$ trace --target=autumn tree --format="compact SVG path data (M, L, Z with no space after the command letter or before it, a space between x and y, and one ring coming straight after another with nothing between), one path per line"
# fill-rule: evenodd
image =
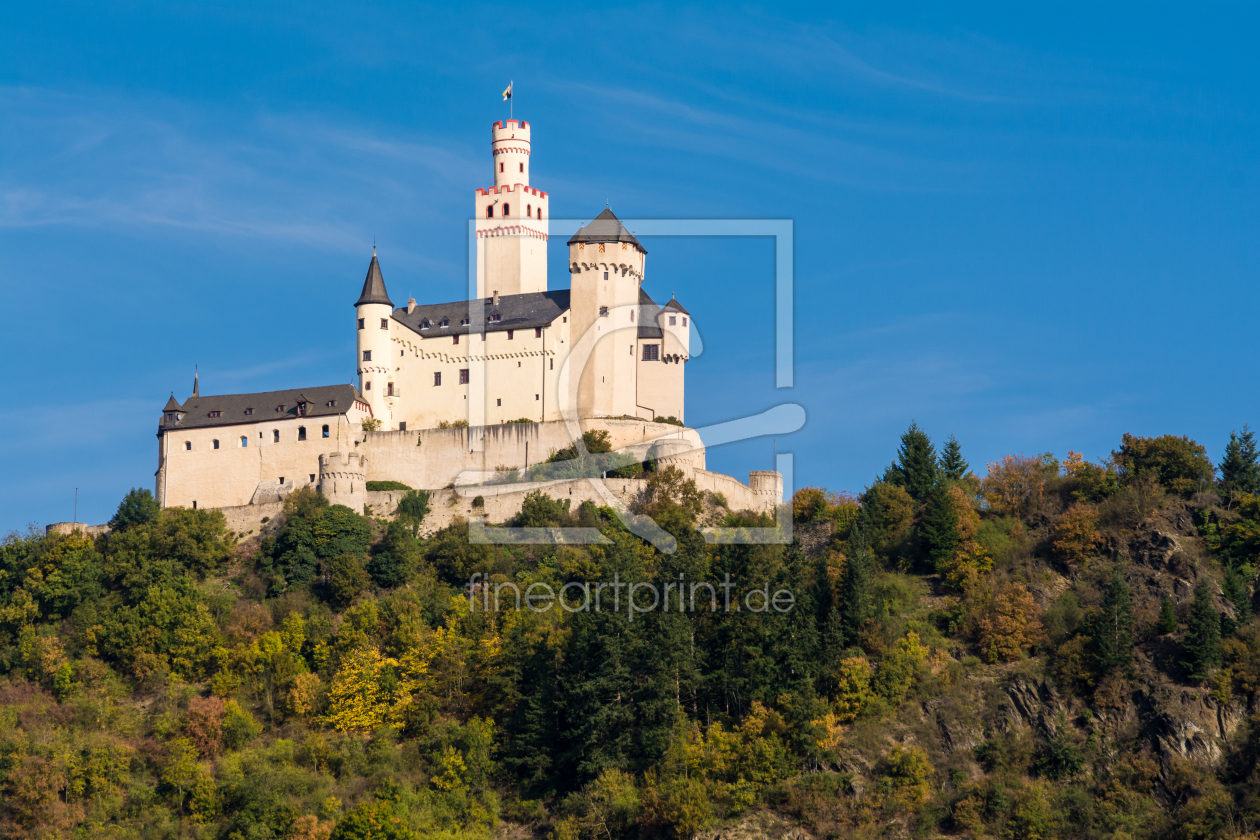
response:
M1023 585L1017 583L998 590L989 583L977 583L967 589L964 597L967 611L966 619L984 659L989 662L1007 662L1019 660L1034 646L1043 640L1044 634L1035 600Z
M1047 477L1058 472L1057 462L1048 454L1038 457L1007 455L1001 461L988 464L988 473L981 483L981 493L989 509L1000 515L1025 516L1040 502Z
M1096 549L1102 544L1103 539L1097 528L1097 511L1093 506L1078 502L1066 511L1055 526L1052 537L1052 545L1057 556L1065 562L1074 567L1082 566L1094 556Z

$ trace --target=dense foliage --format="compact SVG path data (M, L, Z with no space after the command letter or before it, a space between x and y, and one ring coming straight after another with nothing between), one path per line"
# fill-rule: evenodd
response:
M1181 437L1125 437L1108 461L1011 455L974 475L952 436L939 454L925 431L912 424L886 473L858 496L805 487L789 501L798 539L790 544L708 544L700 530L704 496L674 468L650 473L635 513L652 517L678 540L666 554L627 532L612 511L531 494L512 525L598 529L602 544L502 546L472 541L463 523L421 536L431 496L411 490L391 516L376 521L304 489L289 496L280 526L263 539L238 540L218 512L158 508L147 491L131 491L104 536L12 534L0 546L0 837L395 838L492 836L514 822L520 835L574 838L687 837L761 811L822 837L997 836L1007 838L1240 837L1260 822L1260 723L1246 716L1260 698L1260 625L1252 610L1260 542L1259 466L1249 430L1232 437L1220 484L1202 446ZM609 582L665 585L665 610L526 608L516 594L544 584L571 604ZM548 470L603 471L608 442L594 436L542 466ZM1225 738L1209 750L1159 733L1192 731L1183 719ZM775 527L766 514L718 512L728 529ZM791 592L790 610L767 608L777 592Z

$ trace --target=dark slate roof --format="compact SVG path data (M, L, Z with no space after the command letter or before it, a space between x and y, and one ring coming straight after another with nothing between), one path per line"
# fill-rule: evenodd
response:
M673 309L683 314L690 315L690 313L678 302L676 298L672 298L662 309Z
M356 301L355 306L366 304L386 304L392 307L393 305L387 294L383 279L375 253L373 253L360 298Z
M640 285L639 294L639 311L638 315L639 323L637 334L638 338L658 339L663 338L663 333L656 320L661 309Z
M476 301L461 301L446 303L419 305L409 314L405 308L396 309L392 317L424 338L444 335L463 334L484 331L488 332L548 326L570 309L570 290L562 289L543 292L500 296L498 305L489 297ZM473 323L470 314L470 304L483 306L479 323ZM443 318L447 319L448 327L440 327ZM499 317L498 321L488 320L496 313ZM471 321L466 325L461 323L466 317ZM430 326L424 328L426 320Z
M607 208L590 223L582 228L569 240L567 244L594 242L629 242L646 255L646 250L613 213Z
M184 417L173 426L166 425L162 428L196 428L267 422L282 419L299 417L298 403L306 401L306 412L303 416L313 418L330 417L346 413L356 400L367 405L366 401L353 385L345 384L247 394L191 396L181 409ZM253 408L253 414L245 414L247 408ZM218 417L209 416L214 411L220 412ZM327 405L331 401L336 401L334 406ZM283 405L283 411L276 410Z
M178 401L174 400L173 392L163 410L163 412L176 411L181 411L183 410Z

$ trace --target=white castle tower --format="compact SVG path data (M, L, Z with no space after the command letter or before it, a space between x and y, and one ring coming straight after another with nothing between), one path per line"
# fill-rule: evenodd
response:
M507 295L546 291L548 223L550 218L548 194L530 186L529 177L531 147L529 122L508 120L492 123L492 157L494 169L494 187L476 189L474 214L477 237L477 297L486 298L494 294Z
M356 346L360 392L370 405L375 418L381 420L385 429L392 429L392 406L399 394L392 379L390 333L395 327L391 316L394 308L388 296L374 249L360 298L355 304L357 321Z

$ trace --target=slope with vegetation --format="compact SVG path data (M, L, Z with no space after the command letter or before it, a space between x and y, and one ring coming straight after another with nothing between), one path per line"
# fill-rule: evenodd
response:
M704 499L675 469L652 473L640 508L677 537L678 551L665 555L628 533L609 511L531 495L513 525L595 527L608 542L585 546L475 544L460 525L418 539L428 497L409 491L394 522L372 520L305 490L290 495L276 536L238 542L216 512L158 508L146 490L127 494L106 536L11 534L0 549L0 837L404 839L418 837L687 838L743 822L794 826L815 837L1191 838L1247 836L1260 821L1260 720L1250 717L1260 686L1260 625L1252 611L1260 533L1260 465L1251 431L1232 435L1218 474L1201 446L1185 438L1125 436L1106 462L1008 455L977 477L954 438L940 451L912 424L885 474L857 497L807 487L790 500L797 530L811 538L788 545L708 545L696 528ZM609 581L733 581L732 604L758 604L751 590L792 591L792 611L706 608L645 612L484 609L473 573L497 584L566 586ZM773 527L770 518L729 512L727 527ZM569 461L601 456L596 440Z

